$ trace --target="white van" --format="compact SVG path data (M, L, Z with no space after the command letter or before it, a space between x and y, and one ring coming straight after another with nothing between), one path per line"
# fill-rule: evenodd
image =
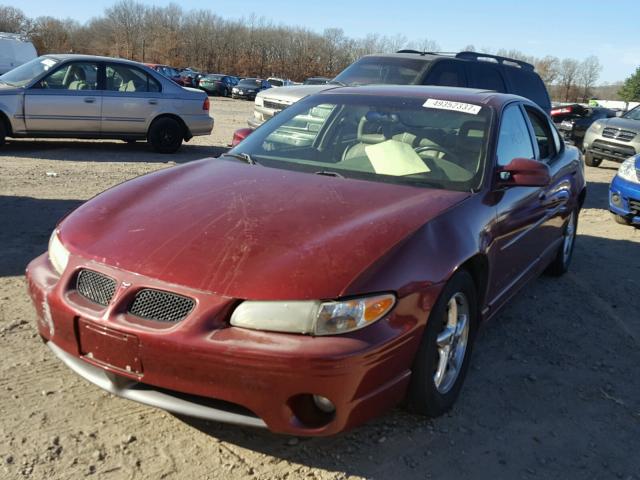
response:
M35 48L31 42L23 36L11 33L6 33L0 32L0 75L5 73L37 57L37 53Z

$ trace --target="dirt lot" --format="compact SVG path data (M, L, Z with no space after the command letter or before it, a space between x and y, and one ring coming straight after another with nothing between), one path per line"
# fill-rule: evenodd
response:
M588 169L589 193L582 215L572 271L561 279L542 277L531 284L479 336L470 373L456 408L446 417L430 421L397 410L350 433L327 439L302 439L272 435L268 432L186 419L111 396L76 376L51 354L36 335L34 312L24 289L23 270L29 260L46 249L48 237L58 218L98 192L132 177L224 151L234 129L244 125L252 107L249 102L213 99L211 106L216 123L212 136L195 139L174 156L153 155L144 143L61 141L12 141L0 150L0 429L0 478L68 479L89 476L107 479L241 479L449 478L640 479L640 299L640 230L615 224L606 210L608 183L618 166L607 162L599 169Z

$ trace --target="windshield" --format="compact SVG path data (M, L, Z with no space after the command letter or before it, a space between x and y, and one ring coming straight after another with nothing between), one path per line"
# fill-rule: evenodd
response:
M425 71L431 62L425 59L418 59L399 57L364 57L340 73L332 82L347 85L378 84L397 84L404 85L421 83Z
M634 108L625 114L624 113L624 118L632 119L633 120L640 120L640 105ZM0 79L2 78L1 76Z
M385 182L466 191L480 186L485 161L491 114L490 108L466 104L454 104L465 106L466 112L446 109L441 102L431 99L364 95L325 94L314 96L288 107L245 139L232 153L245 153L262 166Z
M49 57L43 56L26 63L0 76L0 81L13 86L20 87L26 86L28 84L35 78L39 76L43 73L49 70L59 62L59 60Z
M283 81L278 79L277 79L272 78L268 79L269 83L273 86L281 86L285 83Z
M260 80L254 79L243 79L245 80L241 80L238 84L238 86L251 87L256 87L260 85Z

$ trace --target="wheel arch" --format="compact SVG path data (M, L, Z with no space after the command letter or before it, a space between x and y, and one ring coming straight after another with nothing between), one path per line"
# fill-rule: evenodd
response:
M181 126L183 130L183 137L186 141L190 140L193 136L187 126L183 120L179 115L172 113L161 113L152 119L147 130L147 139L151 129L156 121L163 118L170 118L176 120Z
M461 270L467 271L472 277L477 291L478 311L481 319L482 315L482 311L485 304L486 297L489 278L489 262L486 254L481 253L477 253L466 260L454 271L452 275Z
M13 130L12 125L9 119L9 117L1 108L0 111L0 121L5 127L7 136L12 136L13 134Z

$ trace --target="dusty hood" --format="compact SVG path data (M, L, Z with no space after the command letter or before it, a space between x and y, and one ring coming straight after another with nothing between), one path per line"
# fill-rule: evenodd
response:
M312 85L290 86L273 88L265 90L259 93L258 96L259 97L273 101L277 101L289 104L294 103L307 96L339 86L326 84L324 85Z
M193 288L240 298L267 299L304 299L337 297L374 262L431 218L465 198L469 194L323 176L248 165L229 160L207 159L137 178L111 189L84 204L62 222L60 229L61 240L73 253L133 272Z
M626 118L618 117L612 117L600 122L606 127L613 127L632 131L636 132L640 132L640 121Z

